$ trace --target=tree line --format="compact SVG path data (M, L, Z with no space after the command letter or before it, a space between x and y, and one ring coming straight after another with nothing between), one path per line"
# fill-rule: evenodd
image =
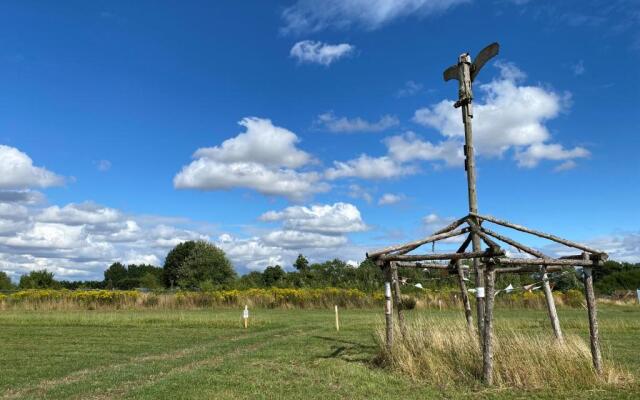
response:
M48 288L57 289L128 289L143 288L154 290L171 289L198 290L262 288L269 287L294 288L321 288L326 287L353 288L371 292L382 288L383 276L380 268L368 259L355 267L337 258L319 263L311 263L301 253L288 271L280 265L269 266L263 271L253 271L239 277L223 250L206 241L187 241L177 245L168 253L162 267L144 264L133 264L125 265L119 262L112 263L104 272L104 279L100 281L59 281L54 278L54 274L46 270L34 271L21 276L16 286L5 272L0 271L0 290ZM608 260L601 269L594 269L595 289L604 294L610 294L617 290L634 290L640 287L640 264L620 263ZM457 287L457 278L445 271L426 272L414 269L403 269L400 274L412 285L420 282L423 288L440 289ZM582 289L578 271L569 270L554 281L556 290ZM516 275L506 274L498 277L497 286L501 287L510 284L517 286L535 281L536 275Z

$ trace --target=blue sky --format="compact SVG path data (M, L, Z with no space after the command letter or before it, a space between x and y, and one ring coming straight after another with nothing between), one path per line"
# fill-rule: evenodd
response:
M162 263L167 250L180 241L199 238L211 240L227 251L238 271L244 272L278 262L287 267L300 251L317 261L337 257L360 262L366 250L417 238L467 212L466 182L460 156L462 132L459 113L450 104L457 95L456 84L442 82L442 72L465 50L474 54L492 41L500 42L501 54L483 69L475 84L479 211L598 246L620 260L640 262L638 138L640 119L634 101L640 88L640 4L636 1L543 1L385 0L301 1L236 2L2 2L0 8L0 267L15 277L29 270L47 268L63 279L99 278L110 261ZM532 241L532 245L558 252L543 242Z

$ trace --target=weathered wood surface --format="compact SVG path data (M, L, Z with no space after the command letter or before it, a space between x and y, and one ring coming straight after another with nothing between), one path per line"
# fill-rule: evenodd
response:
M391 288L392 274L391 270L390 263L385 263L384 269L385 281L385 311L386 333L386 344L388 351L392 351L393 341L393 305L391 295Z
M404 336L406 332L406 328L405 323L404 314L402 305L401 292L397 267L393 261L391 264L392 275L393 293L393 301L397 313L398 325L400 329L401 334Z
M479 236L484 243L494 251L497 251L502 247L480 229L480 225L476 224L471 217L468 221L471 228L471 231Z
M468 259L504 256L504 251L496 253L492 252L489 249L485 251L479 251L460 253L423 254L417 255L398 255L392 254L381 256L380 258L385 261L415 261L438 260L449 260Z
M495 270L497 274L506 273L535 273L540 272L540 267L531 265L532 266L526 265L525 266L507 267L499 267ZM573 266L550 266L546 268L547 272L555 272L565 270L569 268L573 268Z
M472 128L472 115L471 102L463 105L461 109L465 133L465 144L464 148L465 160L465 169L467 173L468 194L469 210L470 214L478 212L478 208L476 184L476 175ZM478 334L482 337L484 329L484 299L478 297L476 303L477 314ZM473 265L475 272L475 283L477 287L483 286L483 267L479 259L473 259ZM472 248L473 252L477 252L481 251L480 239L478 234L472 232L471 236L472 240ZM470 80L468 64L461 64L461 81ZM467 220L475 222L479 226L479 221L472 216Z
M598 263L593 261L587 260L563 260L559 259L537 258L526 259L514 258L499 258L498 263L504 265L531 265L554 266L566 266L570 267L575 266L593 266Z
M485 233L524 252L539 258L549 258L549 257L538 251L532 248L518 242L510 238L497 233L483 226L484 227L480 227L480 230Z
M557 339L561 342L563 341L563 337L555 304L555 300L548 280L548 268L541 265L540 270L542 274L543 284L543 288L549 317L552 328ZM539 251L522 244L510 238L503 236L484 227L479 227L483 232L516 248L529 254L539 258L548 259L549 257Z
M404 244L392 246L382 249L367 253L367 258L372 258L391 253L405 254L425 244L448 238L461 235L470 231L470 228L466 227L458 230L449 231L431 235L431 236L415 241Z
M561 329L554 298L552 292L549 282L547 271L547 267L542 266L541 268L543 284L543 289L547 306L547 309L552 329L556 338L559 342L563 342L563 335Z
M461 298L464 308L466 321L469 330L473 332L473 318L472 313L471 306L466 285L464 278L464 270L459 259L455 262L458 275L458 279L461 293Z
M447 264L442 264L426 263L418 261L416 262L396 262L397 267L402 268L409 268L430 269L434 269L449 270L451 267Z
M583 268L584 276L585 295L586 299L589 322L590 336L590 344L593 364L594 368L598 374L602 374L603 369L602 366L602 359L599 341L599 334L597 316L597 304L593 287L593 281L592 268L588 267Z
M563 244L567 246L575 248L595 254L599 254L606 255L602 251L591 248L579 243L564 239L557 236L538 231L519 225L510 222L505 220L501 220L491 216L484 215L480 215L476 212L470 212L470 215L474 216L480 219L517 230Z
M495 297L495 265L491 263L486 264L485 285L485 305L484 324L483 347L483 374L484 382L488 385L493 385L493 379L493 313Z

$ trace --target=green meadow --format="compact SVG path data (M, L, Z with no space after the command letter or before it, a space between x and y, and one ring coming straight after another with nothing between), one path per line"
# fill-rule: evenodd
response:
M508 387L486 388L482 383L435 385L427 379L415 380L373 362L379 352L376 334L382 323L382 311L377 309L345 309L340 312L340 331L336 332L333 310L253 309L248 330L241 326L241 309L78 311L0 311L0 399L9 399L369 399L482 398L579 398L583 399L640 398L640 306L601 305L599 311L600 330L605 361L629 373L634 378L622 385L591 388L541 389L525 390ZM550 335L545 310L503 310L496 312L497 335L505 329ZM565 333L580 335L586 339L588 334L586 311L582 309L560 309L560 318ZM441 323L463 319L459 310L414 310L407 313L409 318L430 318Z

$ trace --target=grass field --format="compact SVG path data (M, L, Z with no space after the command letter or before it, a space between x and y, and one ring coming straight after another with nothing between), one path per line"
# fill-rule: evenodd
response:
M382 322L380 310L342 310L341 315L341 332L335 332L333 310L253 310L250 329L241 329L240 310L156 311L72 311L40 312L0 311L0 338L2 345L0 356L0 399L160 398L175 399L198 398L225 399L283 398L306 399L385 399L466 398L473 394L477 398L640 398L640 385L636 383L613 389L553 391L549 390L524 391L507 388L486 389L483 385L435 387L426 382L415 382L398 374L374 366L371 361L376 354L375 330ZM605 358L636 375L636 382L640 381L640 306L615 307L602 305L600 309L600 328ZM549 330L545 311L499 310L496 316L497 327L507 326L529 332ZM585 310L566 310L559 312L564 331L585 336L588 332ZM412 311L410 316L429 315L439 319L464 318L456 311Z

